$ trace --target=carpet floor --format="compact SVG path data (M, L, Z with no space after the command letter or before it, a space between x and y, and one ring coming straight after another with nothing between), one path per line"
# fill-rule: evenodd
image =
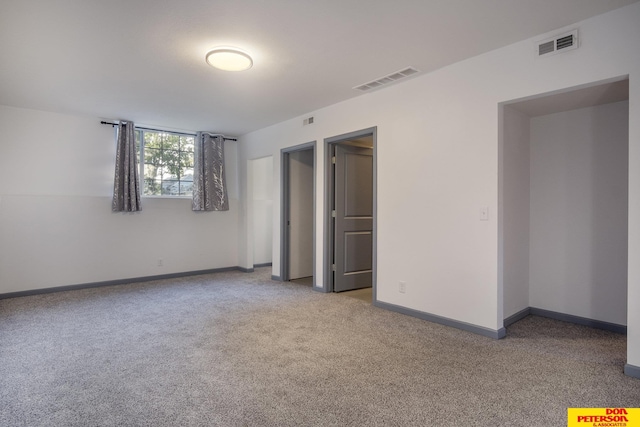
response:
M380 309L354 297L313 292L308 286L270 281L270 267L251 273L230 272L0 300L0 426L528 426L566 426L567 407L640 407L640 380L624 376L626 336L534 316L530 316L509 327L506 339L496 340Z

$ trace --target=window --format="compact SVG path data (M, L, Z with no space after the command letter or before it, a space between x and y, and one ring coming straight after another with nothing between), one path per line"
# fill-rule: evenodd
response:
M157 131L136 129L136 141L137 153L140 157L141 170L140 174L143 178L143 187L142 196L191 196L193 184L194 146L195 136L164 131Z

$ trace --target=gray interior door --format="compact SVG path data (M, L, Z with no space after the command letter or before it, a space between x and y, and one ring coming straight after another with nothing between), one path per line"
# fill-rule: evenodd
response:
M372 237L373 221L373 149L336 144L335 184L334 261L335 266L334 281L334 291L339 292L372 286L372 255L373 241Z

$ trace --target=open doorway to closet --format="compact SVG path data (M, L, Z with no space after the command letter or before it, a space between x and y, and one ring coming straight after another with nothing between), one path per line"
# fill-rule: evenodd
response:
M282 203L281 210L281 280L286 281L294 281L306 285L315 286L315 197L316 142L310 142L281 150L282 191L281 198Z
M273 156L269 156L261 158L249 160L249 170L250 184L249 188L250 206L250 217L252 229L253 245L253 268L272 266L272 251L273 239L272 235L273 223Z
M360 131L325 139L325 244L325 292L356 292L360 298L375 302L376 264L376 165L375 157L376 128L368 128Z
M627 76L580 87L501 104L501 125L499 191L499 275L504 323L507 327L530 313L622 333L626 332L627 313L629 112L629 82Z

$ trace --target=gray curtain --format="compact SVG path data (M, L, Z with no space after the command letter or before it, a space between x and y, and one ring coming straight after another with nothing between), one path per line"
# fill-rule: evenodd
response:
M229 207L224 166L224 137L220 136L213 136L205 132L198 132L196 136L194 152L194 171L193 192L192 211L228 211Z
M134 123L129 121L120 121L118 127L116 161L115 167L114 188L112 203L112 211L117 212L132 212L141 210L138 169L138 164L135 143L135 134Z

